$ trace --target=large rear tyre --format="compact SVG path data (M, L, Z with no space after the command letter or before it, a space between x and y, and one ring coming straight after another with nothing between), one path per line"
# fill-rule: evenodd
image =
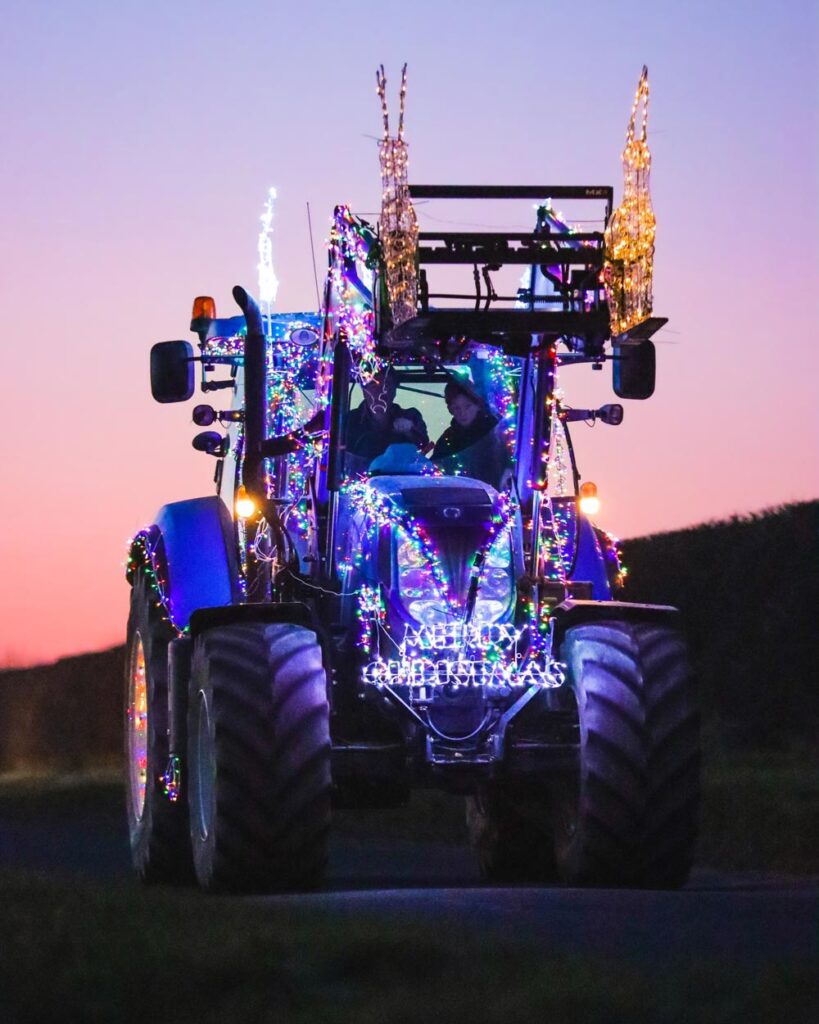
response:
M699 804L699 719L695 685L684 642L676 630L657 625L603 622L569 628L561 652L576 701L580 736L578 773L554 792L553 815L556 860L561 879L568 884L676 888L685 883L693 861Z
M321 882L326 861L331 786L329 720L325 673L315 633L296 625L252 623L210 629L196 640L193 656L188 717L189 784L191 835L196 876L201 886L208 891L270 891L314 888Z
M171 803L165 795L162 777L168 763L168 695L167 658L168 644L175 634L156 603L154 590L144 569L138 569L134 578L127 631L125 675L125 773L126 807L132 863L139 877L147 883L180 883L193 881L187 808L183 801Z

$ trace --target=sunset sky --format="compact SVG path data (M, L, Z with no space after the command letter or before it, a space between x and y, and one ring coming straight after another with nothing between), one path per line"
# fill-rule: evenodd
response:
M214 461L191 448L190 406L158 406L150 398L147 355L154 341L187 337L192 297L211 293L223 314L233 314L231 286L256 286L256 238L267 188L278 187L274 243L280 311L316 308L305 204L310 201L321 274L330 215L339 201L376 216L380 195L376 141L381 126L373 72L384 62L394 109L402 62L410 64L405 133L410 147L410 180L427 183L612 184L619 199L624 132L641 65L649 65L653 200L658 224L654 311L671 319L658 339L658 388L652 401L627 403L624 424L579 435L581 469L597 483L604 504L598 521L622 537L636 536L819 496L817 212L817 123L819 28L814 0L609 3L419 0L411 4L233 1L5 0L0 41L0 283L5 381L0 570L0 664L27 664L122 642L129 598L122 567L127 540L164 502L210 493ZM613 401L609 375L577 369L576 403ZM513 218L532 219L527 206Z

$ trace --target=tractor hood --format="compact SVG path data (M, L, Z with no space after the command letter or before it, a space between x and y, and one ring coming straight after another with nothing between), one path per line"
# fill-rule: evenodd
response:
M368 482L373 491L387 498L397 517L402 515L422 528L434 547L450 585L452 596L463 600L466 594L474 556L487 539L492 529L492 515L497 505L497 491L482 482L463 477L395 476L372 477Z

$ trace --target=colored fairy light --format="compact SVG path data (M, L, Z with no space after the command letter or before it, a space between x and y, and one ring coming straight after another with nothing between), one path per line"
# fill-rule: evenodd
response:
M138 532L128 543L128 559L126 565L126 579L133 586L137 570L141 569L144 573L148 584L152 602L163 618L180 635L186 632L174 622L170 595L167 589L167 577L163 553L161 549L162 540L159 530L155 525Z
M369 225L354 216L346 206L336 207L329 243L330 253L330 299L328 313L330 326L345 340L352 355L357 376L362 384L374 379L380 370L381 362L376 354L374 337L375 317L373 306L374 268L379 264L380 250L378 241Z
M651 156L647 141L647 127L649 98L648 69L643 66L631 112L622 159L624 175L623 201L614 212L605 231L606 260L603 272L603 280L607 288L611 317L611 330L614 335L623 333L650 315L653 301L652 281L656 223L650 195ZM639 135L636 127L638 111L641 115Z
M459 607L457 598L452 594L441 559L431 539L422 525L386 495L374 488L365 479L356 479L347 483L344 488L352 507L363 512L365 519L376 526L400 530L408 545L417 551L417 564L425 568L436 597L448 614L457 615Z
M227 337L217 336L209 337L199 345L204 359L235 359L243 356L246 330L244 327L241 332Z
M512 622L492 620L491 616L507 611L514 596L510 529L518 508L509 494L499 495L487 526L485 538L474 558L466 596L453 594L439 554L425 530L399 504L361 478L345 485L344 492L350 503L374 529L386 528L395 538L401 600L411 613L414 604L434 604L442 614L427 619L413 615L416 625L405 624L403 638L389 636L386 629L386 608L381 588L364 585L358 591L359 648L373 659L363 667L363 682L378 688L397 686L410 688L410 702L425 701L434 688L484 687L489 690L506 691L528 686L555 687L563 683L562 667L543 654L547 650L539 621L519 629ZM376 639L380 630L390 637L389 656L380 656ZM477 595L471 620L467 616L470 594ZM482 600L486 606L483 615L477 613ZM346 572L360 555L342 567Z
M576 522L575 505L574 499L562 500L553 498L546 492L544 501L541 507L541 528L543 565L542 570L544 578L563 583L567 581L574 555L574 538Z
M384 258L386 282L393 324L398 325L415 316L417 307L417 279L415 266L418 236L418 224L408 185L408 149L403 137L407 64L402 68L398 130L396 136L390 136L386 92L386 79L383 66L376 72L377 92L381 101L383 121L383 136L379 143L379 154L382 188L381 212L379 221L380 235Z
M514 460L517 428L517 392L515 376L517 368L514 358L507 355L500 348L492 348L487 357L489 377L489 401L499 417L502 436L509 454Z
M386 615L386 608L380 587L375 587L364 585L359 590L356 612L359 623L359 631L358 646L362 648L369 654L377 646L375 642L374 631L383 625Z
M623 564L619 539L609 532L596 526L595 531L605 560L611 585L615 589L621 589L625 584L629 569Z
M169 758L167 767L160 777L160 781L163 787L164 795L170 802L174 803L179 800L181 793L181 757L174 755Z
M277 197L277 191L275 187L270 187L263 212L260 219L262 227L258 237L258 250L259 262L257 266L258 278L259 301L266 307L266 312L269 317L276 300L279 284L273 264L273 256L272 241L274 210Z

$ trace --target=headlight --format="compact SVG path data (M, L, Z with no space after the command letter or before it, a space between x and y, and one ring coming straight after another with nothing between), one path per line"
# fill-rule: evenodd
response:
M481 576L472 619L478 624L486 624L498 621L507 611L513 594L512 552L509 531L505 529L489 549Z
M510 535L508 530L504 530L499 537L497 537L490 548L486 558L486 565L490 568L504 568L511 565L512 557Z
M397 559L399 570L401 569L425 565L426 563L423 553L417 544L415 543L402 531L399 535L399 542L397 548Z
M423 552L402 530L398 535L396 558L398 574L398 589L403 604L412 618L424 625L430 625L449 621L448 610L436 584L428 561Z
M450 617L441 601L437 600L413 600L409 602L407 609L411 617L425 626L445 623L450 621Z

